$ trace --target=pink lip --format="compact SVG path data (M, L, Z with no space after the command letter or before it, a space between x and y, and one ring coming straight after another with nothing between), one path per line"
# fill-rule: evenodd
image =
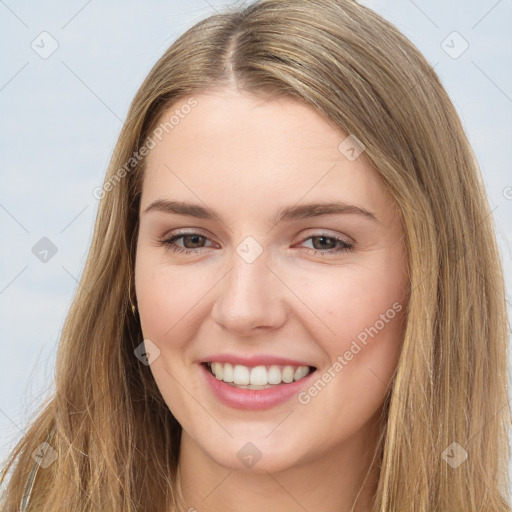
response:
M266 410L286 401L299 392L300 390L308 385L312 377L317 372L312 372L305 377L297 381L287 384L283 384L270 388L259 390L253 390L234 387L218 379L211 374L205 364L198 365L206 379L207 384L215 396L224 404L231 407L248 410Z
M219 362L223 363L226 362L235 365L237 364L252 367L262 365L280 365L303 366L312 366L309 363L270 355L262 354L248 357L232 354L214 354L200 361L204 363L209 362Z

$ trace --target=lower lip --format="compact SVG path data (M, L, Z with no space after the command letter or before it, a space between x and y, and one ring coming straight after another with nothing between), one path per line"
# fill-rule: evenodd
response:
M315 371L311 372L305 377L300 380L287 384L283 384L270 388L259 390L252 390L235 387L228 384L223 381L218 379L206 368L204 364L200 364L201 369L206 379L207 383L214 394L221 402L228 406L240 409L251 410L262 410L269 409L286 401L299 392L309 383Z

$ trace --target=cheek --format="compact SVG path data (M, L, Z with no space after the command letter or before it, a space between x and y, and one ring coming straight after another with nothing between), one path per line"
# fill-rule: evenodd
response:
M346 279L343 291L329 294L337 307L330 302L325 322L337 334L315 338L329 360L319 371L316 379L311 382L311 386L299 394L298 401L305 407L300 409L309 427L315 428L327 447L333 442L332 432L338 432L336 439L352 435L364 426L381 408L400 355L403 337L405 309L402 294L393 283L383 281L379 287L374 286L371 294L363 287L353 285ZM321 425L318 424L318 418L322 418Z
M137 296L137 300L142 330L145 338L155 339L162 342L171 337L178 340L174 335L178 330L182 330L190 321L193 316L194 306L199 302L198 292L200 291L197 285L193 285L190 281L190 271L181 271L175 267L171 273L168 267L157 261L153 261L149 258L140 257L136 266L135 275L135 285Z
M329 360L328 364L329 374L324 377L330 382L336 380L339 386L348 389L370 389L385 388L394 372L400 353L404 331L404 319L407 303L407 277L403 268L399 266L384 268L378 264L368 268L364 268L344 273L343 277L332 278L318 281L308 289L308 300L314 310L318 311L323 323L320 331L316 331L316 340L322 347ZM338 396L345 395L340 389ZM319 337L319 332L326 333ZM309 329L313 332L313 326Z
M197 310L199 300L204 291L198 284L191 285L190 272L174 267L172 269L150 253L142 251L137 256L135 272L135 285L140 321L144 339L149 339L160 349L160 354L151 364L150 369L158 387L168 407L181 424L186 424L194 405L189 399L189 393L196 397L199 393L195 382L187 380L188 363L187 350L189 343L197 334L194 316ZM182 383L187 382L187 393L183 393Z
M311 309L319 313L318 317L323 321L323 331L328 335L324 338L332 346L342 350L352 340L359 339L362 343L377 336L389 338L395 338L400 330L400 314L406 307L406 299L407 279L405 274L402 270L392 273L388 270L379 270L376 266L371 269L367 268L344 272L336 276L330 275L304 284L304 292Z

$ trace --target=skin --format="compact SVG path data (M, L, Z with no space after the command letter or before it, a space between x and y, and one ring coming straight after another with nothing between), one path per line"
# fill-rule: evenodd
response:
M403 231L395 204L371 168L364 153L351 162L337 147L348 136L312 109L290 98L264 100L232 88L194 95L197 105L149 152L143 184L135 274L136 293L143 335L161 350L149 367L167 404L183 428L180 452L179 474L187 509L202 511L349 512L368 471L379 428L379 414L400 353L408 286ZM394 304L401 308L367 343L322 390L305 405L295 397L266 411L247 411L225 406L209 391L198 364L212 353L273 354L305 361L316 367L320 378L366 329L375 324ZM272 223L271 218L280 208L304 203L340 201L369 210L377 220L353 212ZM224 222L145 209L158 199L187 201L217 210ZM371 471L353 511L369 511L371 498L376 489L377 475ZM236 253L236 248L249 235L258 242L263 252L250 264ZM208 238L179 238L174 246L191 250L190 254L173 253L160 242L182 229ZM254 444L263 456L249 469L236 455L248 441ZM335 250L341 246L321 235L338 237L353 243L352 250L329 254L319 249ZM171 107L165 118L186 102L186 97Z

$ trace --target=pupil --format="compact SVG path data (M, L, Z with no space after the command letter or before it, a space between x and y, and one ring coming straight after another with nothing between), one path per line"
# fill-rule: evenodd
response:
M331 240L327 237L321 236L323 237L315 237L319 240L325 241L327 240ZM333 241L332 240L330 244L331 246L331 247L326 247L328 248L332 248L332 246ZM320 250L323 249L327 248L324 246L325 247L321 247Z
M192 244L196 244L199 243L199 239L201 238L203 238L198 235L188 235L187 237L190 242L191 239L195 239L192 242Z

